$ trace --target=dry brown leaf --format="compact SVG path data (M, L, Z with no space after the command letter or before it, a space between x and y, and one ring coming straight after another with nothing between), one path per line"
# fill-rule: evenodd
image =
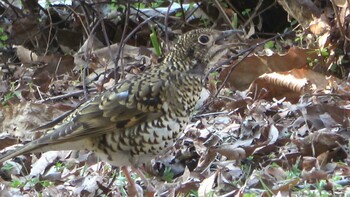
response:
M306 49L301 49L296 47L292 47L285 55L275 54L268 56L255 56L257 55L250 56L245 59L237 65L232 73L229 73L230 67L226 68L221 72L219 77L220 81L224 81L227 75L230 74L227 81L225 85L229 87L240 90L244 90L249 87L252 82L260 76L266 73L287 71L304 67L308 64L308 59L312 60L316 59L320 62L323 62L321 57L316 54L314 50Z
M85 53L79 52L74 55L74 61L75 65L77 65L76 69L78 70L80 69L80 65L97 63L108 68L114 68L114 63L113 61L115 57L110 55L113 54L117 54L118 46L119 48L119 43L115 44L108 46L110 47L106 47L93 51L91 55L95 59L93 63L91 60L85 60ZM148 66L152 63L151 62L149 58L151 51L149 50L145 50L145 48L135 47L130 45L127 45L123 46L123 57L129 62L123 62L124 65L130 63L130 59L132 61L136 61L145 65ZM84 51L86 50L81 50Z
M177 187L176 186L175 196L183 196L181 195L187 196L185 195L192 191L197 191L200 185L201 184L197 181L193 180L189 181L188 181L184 183L183 183ZM170 194L169 196L171 196Z
M324 103L320 104L316 104L310 105L306 107L306 110L302 110L303 116L311 125L313 127L317 130L321 130L326 129L332 130L340 126L348 127L350 124L349 119L346 117L349 117L349 110L345 109L340 106L330 103ZM343 137L346 138L348 137L345 132Z
M273 187L273 189L271 191L275 194L279 194L277 193L282 192L285 194L281 196L286 196L290 194L289 192L297 185L299 184L301 180L297 178L298 179L294 179L283 184L278 186ZM288 192L289 193L284 193L284 192Z
M36 70L38 71L34 72L37 74L41 72L48 71L48 72L50 75L51 76L58 76L67 73L71 75L69 76L73 76L73 69L75 65L74 64L74 59L72 56L68 55L58 55L50 54L52 55L40 56L38 59L38 61L46 65Z
M318 164L322 167L324 167L330 160L331 154L330 156L330 151L326 151L317 156Z
M15 39L13 40L14 44L16 44L20 45L30 40L34 42L40 39L40 37L37 32L41 32L39 28L39 25L37 21L35 16L31 15L26 16L28 17L18 17L17 20L14 20L11 27L10 32L10 36Z
M217 183L217 188L221 188L220 192L223 193L232 192L240 186L237 185L232 183L240 179L244 173L242 171L240 168L233 165L227 165L229 167L224 167L220 169L218 169L219 172L217 176L216 185ZM230 162L232 164L232 161L227 161Z
M5 148L13 145L18 143L18 139L13 137L6 133L0 133L0 150L4 149Z
M206 154L202 154L200 160L199 158L199 162L197 166L194 170L196 172L202 172L206 170L207 170L207 169L212 163L215 159L217 155L216 151L209 149Z
M279 136L279 132L277 128L273 125L271 125L269 131L268 137L269 141L269 144L274 144L277 140Z
M340 163L336 163L335 174L340 176L341 175L346 176L350 176L350 167L346 164Z
M286 12L298 21L302 26L305 30L307 28L314 17L319 17L322 12L315 4L313 1L309 0L296 0L292 1L284 0L278 0L277 2L284 8Z
M321 132L320 131L315 133L311 134L301 141L300 147L302 155L307 156L317 156L324 152L331 150L335 148L339 147L339 145L343 145L346 143L347 139L345 139L341 136L337 134L328 132L327 131Z
M242 148L236 148L234 145L233 147L230 145L222 145L220 146L212 149L218 152L220 154L226 156L228 160L237 160L238 163L240 163L240 161L246 158L246 153L244 149Z
M57 161L60 158L65 158L72 152L70 151L50 151L42 154L42 155L38 160L33 163L31 170L30 175L35 176L37 176L43 173L47 168L48 167L54 165L56 160Z
M284 72L264 74L258 78L253 82L249 88L249 92L258 92L264 89L265 95L260 96L267 99L275 98L280 99L284 97L288 100L295 102L300 98L301 94L310 93L318 89L326 89L328 86L329 80L323 75L308 69L294 69L287 72Z
M314 168L319 169L319 167L317 159L314 157L308 156L304 156L302 159L302 169L308 171L309 171Z
M199 187L198 190L198 196L207 196L208 194L209 193L213 191L213 187L215 182L216 176L217 178L218 171L217 171L214 173L209 177L205 179L201 182Z
M334 0L332 1L336 6L341 7L347 7L347 2L348 4L347 0Z
M272 166L270 165L265 168L265 173L270 176L274 177L274 180L279 181L285 180L286 179L288 174L287 173L282 167Z
M16 54L20 61L24 64L31 64L38 61L38 55L34 52L20 45L16 46L13 47L16 48Z
M97 175L90 175L83 177L81 181L80 182L76 182L77 184L78 185L74 185L74 189L73 191L76 195L81 196L93 196L99 187L97 183L98 182L103 182L103 177L100 176L96 174Z
M12 105L4 109L3 112L5 118L2 125L2 131L7 132L14 136L22 137L25 136L24 139L30 139L36 133L32 132L28 132L29 130L34 129L52 120L54 116L61 114L61 112L53 108L49 105L45 104L37 104L28 102L24 102L14 105Z
M315 18L310 24L310 26L309 28L312 33L316 35L320 35L330 31L330 28L328 19L325 14L322 14L319 18Z
M327 180L328 175L327 172L326 172L322 170L312 169L311 171L307 171L303 170L302 173L302 178L307 181L311 183L315 183L321 180Z

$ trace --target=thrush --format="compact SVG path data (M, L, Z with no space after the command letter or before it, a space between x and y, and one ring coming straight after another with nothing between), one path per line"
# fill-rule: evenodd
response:
M80 150L85 149L93 151L104 160L115 166L137 166L150 160L155 155L172 146L178 135L190 120L191 115L198 100L204 84L205 76L221 56L225 54L229 45L226 38L238 32L234 30L224 31L209 29L196 29L182 35L169 53L159 65L129 79L124 80L112 88L98 95L81 105L63 120L48 131L44 136L25 145L14 151L0 155L0 163L16 156L28 153L42 152L54 150Z

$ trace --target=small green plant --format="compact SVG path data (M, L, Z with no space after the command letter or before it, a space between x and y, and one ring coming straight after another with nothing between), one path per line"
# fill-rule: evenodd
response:
M18 179L14 179L16 180L12 180L11 184L10 182L10 187L16 188L20 188L24 186L26 184L24 182Z
M239 28L238 27L238 18L237 13L234 13L231 20L232 22L232 27L235 29Z
M141 2L136 2L138 3L133 4L136 8L141 9L147 8L146 7L146 5L145 4Z
M0 27L0 48L5 48L6 46L5 42L8 40L8 36L3 28Z
M317 50L322 57L327 58L328 58L330 54L328 49L327 48L323 48L319 50Z
M39 177L34 177L36 178L33 178L29 180L28 179L28 183L32 186L36 186L34 185L39 184L45 188L50 186L53 185L53 182L46 180L40 180Z
M150 36L151 42L155 50L156 54L158 57L161 56L162 52L161 53L161 48L158 40L156 32L154 27L151 27L152 34L151 32Z
M214 84L216 85L220 82L222 82L218 79L220 74L220 73L216 71L215 72L211 72L210 75L210 76L213 80Z
M190 190L190 192L185 196L188 197L198 197L198 191L194 190Z
M166 167L164 171L164 173L162 177L162 179L168 182L172 182L173 176L174 178L174 173L172 171L171 167Z
M204 17L201 17L200 20L202 25L203 24L205 28L206 26L206 28L210 26L210 20Z
M261 184L263 189L266 190L268 196L272 196L273 194L273 192L271 190L265 183L261 176L259 175L258 177L259 181Z
M253 193L247 193L242 195L244 196L242 197L256 197L257 195Z
M38 182L45 188L50 186L53 185L53 182L47 180L43 180L43 181Z
M299 166L300 158L299 158L292 167L292 169L288 171L287 179L291 179L293 178L300 177L301 175L301 171L298 166Z
M317 59L313 59L309 57L307 57L308 66L311 68L315 66L315 65L319 63L319 60Z
M316 187L319 193L319 196L324 196L324 197L328 196L328 195L326 191L324 191L324 188L327 184L326 180L320 180L316 185Z
M298 42L301 47L304 39L304 36L302 35L298 36L294 39L294 40L297 44Z
M116 185L118 186L121 196L127 196L127 191L126 193L125 187L127 184L127 178L121 173L118 174L118 177L115 172L113 175L116 176Z
M275 42L273 41L269 41L265 43L264 47L268 49L274 49L275 47Z
M10 92L6 94L5 95L1 101L1 105L4 106L6 106L8 103L8 101L16 96L14 92Z
M243 12L242 10L242 15L245 16L249 17L250 15L251 9L250 8L246 8Z
M56 162L54 168L55 166L55 170L59 172L62 171L63 171L64 167L65 167L63 163L59 162Z
M15 167L13 165L9 163L5 163L1 168L2 171L9 171Z
M195 9L194 8L194 3L192 1L189 6L189 10Z
M177 17L180 17L184 14L182 12L178 12L174 15Z
M118 1L116 0L110 0L112 1L108 4L108 8L113 11L118 10L122 12L124 12L126 10L126 6L122 4L118 3Z
M161 6L164 2L164 0L157 0L153 2L151 2L151 7L153 8L157 8Z
M271 167L275 167L276 168L281 167L275 162L274 162L269 166Z
M308 53L315 53L324 58L325 59L329 58L330 54L328 49L326 48L322 48L324 49L316 49L311 52ZM309 57L307 57L307 60L309 67L313 67L320 62L319 61L319 60L315 58L316 59L313 59Z

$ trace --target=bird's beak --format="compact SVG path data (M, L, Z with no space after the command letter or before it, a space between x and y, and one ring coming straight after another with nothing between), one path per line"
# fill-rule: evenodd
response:
M236 29L234 30L230 30L222 31L221 33L216 39L215 43L220 45L225 44L227 44L227 38L228 38L236 34L241 34L245 33L241 30Z

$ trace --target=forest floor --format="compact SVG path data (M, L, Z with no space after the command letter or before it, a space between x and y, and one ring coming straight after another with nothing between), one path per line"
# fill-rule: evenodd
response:
M208 94L203 104L194 114L191 122L173 147L146 164L143 170L155 190L150 190L142 180L131 170L140 196L269 196L350 196L350 140L350 103L349 64L350 18L348 1L337 0L311 1L299 6L298 1L271 0L261 1L205 1L201 3L193 1L151 1L147 2L121 1L43 1L12 1L5 0L0 3L0 150L7 151L13 144L26 143L43 135L45 130L31 131L74 109L81 103L111 87L117 82L156 66L167 53L178 36L189 30L204 27L223 30L235 28L244 30L240 46L233 48L221 60L222 68L208 76ZM106 162L100 160L90 151L51 151L46 153L25 155L0 164L0 196L128 196L129 188L124 174Z

